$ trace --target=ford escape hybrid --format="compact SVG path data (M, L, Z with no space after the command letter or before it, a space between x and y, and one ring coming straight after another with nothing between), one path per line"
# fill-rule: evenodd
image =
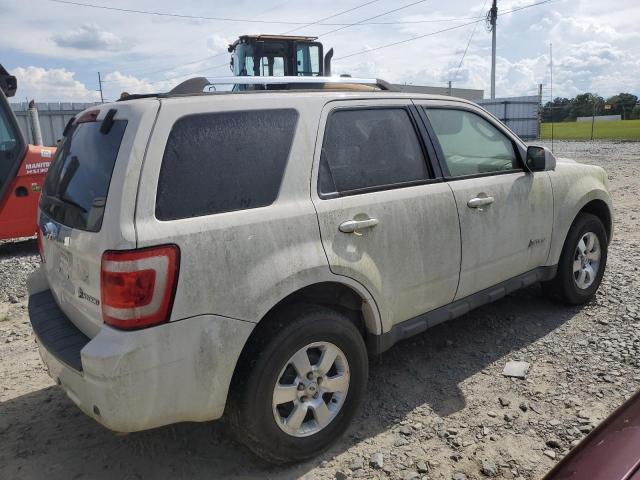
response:
M30 280L29 312L43 361L52 377L84 412L113 431L133 432L182 421L206 421L226 416L252 451L273 462L296 461L316 455L347 428L365 394L369 355L381 352L403 339L540 280L546 293L568 304L582 304L595 294L604 272L612 229L612 207L604 169L558 159L542 147L528 146L486 111L462 99L392 92L381 82L352 79L295 79L279 78L245 79L245 92L192 93L183 85L180 93L140 96L86 110L70 123L47 177L40 202L39 227L42 266ZM260 81L284 90L254 91Z

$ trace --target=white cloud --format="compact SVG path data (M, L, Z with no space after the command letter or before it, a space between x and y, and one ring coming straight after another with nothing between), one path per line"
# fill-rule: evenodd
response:
M216 33L214 33L207 38L207 47L209 51L213 54L218 54L226 52L229 44L233 42L224 37Z
M74 78L75 73L62 68L47 69L33 66L19 67L12 70L12 74L16 76L18 80L18 88L19 96L24 98L33 99L40 102L52 102L56 101L77 102L84 102L99 101L100 97L99 92L88 89L84 84Z
M123 38L113 33L102 30L96 23L88 23L66 32L57 34L53 36L53 41L60 47L65 47L83 50L97 50L120 51L127 45Z
M107 98L114 99L119 98L122 92L126 92L130 94L138 93L140 94L161 92L170 90L175 84L175 82L166 81L152 82L130 75L126 75L116 71L105 76L105 89L108 93Z

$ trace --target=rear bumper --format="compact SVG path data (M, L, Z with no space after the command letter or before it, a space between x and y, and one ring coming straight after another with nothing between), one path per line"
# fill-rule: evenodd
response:
M237 360L255 324L213 315L203 315L142 330L124 332L104 326L95 337L90 339L77 330L52 299L51 293L47 290L30 295L29 312L43 362L47 366L49 374L84 412L111 430L123 432L132 432L184 421L204 421L222 417L230 384ZM52 302L44 302L48 294Z

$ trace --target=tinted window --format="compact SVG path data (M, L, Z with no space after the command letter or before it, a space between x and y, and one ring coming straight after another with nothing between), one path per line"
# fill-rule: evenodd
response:
M104 209L115 162L127 124L127 120L115 120L107 135L100 132L101 121L75 124L57 152L46 179L40 205L42 210L56 221L73 228L90 231L100 231Z
M298 115L294 109L278 109L190 115L179 119L172 128L163 157L156 200L156 215L158 219L169 220L265 206L271 204L277 197L295 130Z
M495 172L515 169L519 168L514 146L511 140L481 116L467 111L451 109L426 109L426 113L435 132L443 153L451 176L461 176Z
M360 109L335 111L328 117L321 155L319 178L319 186L321 194L328 194L423 180L428 178L428 172L423 152L412 122L407 111L401 108L386 108L382 109Z

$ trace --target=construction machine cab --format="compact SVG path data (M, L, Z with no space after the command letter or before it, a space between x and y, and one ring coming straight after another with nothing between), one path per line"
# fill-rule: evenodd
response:
M0 240L14 238L31 236L36 233L36 216L40 190L44 181L46 172L56 150L55 148L27 145L18 123L17 119L6 97L14 97L17 87L17 78L11 74L0 64Z
M330 66L333 48L323 57L323 47L321 43L316 41L318 37L273 35L242 35L227 49L231 54L231 68L235 76L329 76L331 72Z

